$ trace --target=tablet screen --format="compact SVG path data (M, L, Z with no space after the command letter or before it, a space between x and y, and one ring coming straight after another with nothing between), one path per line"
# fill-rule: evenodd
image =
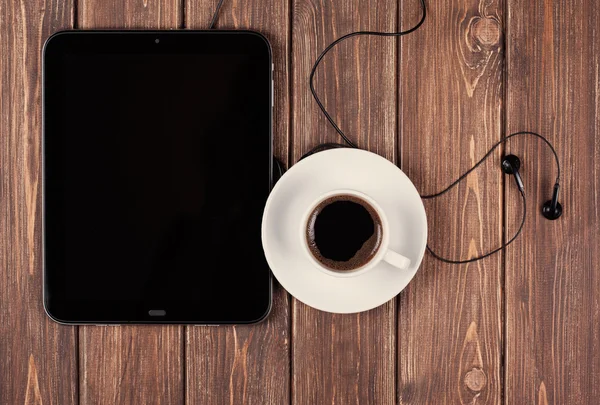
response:
M269 47L261 37L251 33L74 33L58 35L45 47L45 112L44 157L46 306L50 314L60 320L79 322L253 322L263 317L270 306L270 274L262 251L260 235L262 211L270 189L271 174L271 67Z

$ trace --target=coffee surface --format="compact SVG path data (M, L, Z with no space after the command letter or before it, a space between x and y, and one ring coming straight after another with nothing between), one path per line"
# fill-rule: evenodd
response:
M383 231L380 217L370 204L362 199L352 195L337 195L328 198L320 203L313 211L309 217L306 228L306 237L309 248L314 257L327 268L338 271L348 271L356 269L368 263L375 255L380 247Z

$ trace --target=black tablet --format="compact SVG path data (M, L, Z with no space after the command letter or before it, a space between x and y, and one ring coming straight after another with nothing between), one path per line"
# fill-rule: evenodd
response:
M271 275L261 247L261 216L271 186L272 160L271 114L272 110L272 60L269 42L258 33L241 31L133 31L129 32L73 31L57 33L46 41L43 57L43 168L44 304L49 317L64 323L253 323L267 316L271 303Z

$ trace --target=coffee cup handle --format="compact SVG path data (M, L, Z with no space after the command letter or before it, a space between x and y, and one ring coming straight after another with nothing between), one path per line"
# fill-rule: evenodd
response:
M405 270L410 266L411 261L407 258L396 252L391 250L388 250L383 258L384 261L388 263L397 268Z

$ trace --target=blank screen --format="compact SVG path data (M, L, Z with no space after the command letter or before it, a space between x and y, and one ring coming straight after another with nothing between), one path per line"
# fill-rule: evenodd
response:
M62 92L53 91L45 103L60 103L52 107L53 124L46 128L46 261L50 292L62 304L88 305L102 312L100 308L122 308L132 314L159 308L178 318L194 316L207 320L232 320L251 317L263 311L269 292L269 271L262 252L260 230L262 212L270 187L270 114L268 73L254 55L235 53L82 53L65 51L61 56L59 80ZM122 317L117 309L109 316Z

